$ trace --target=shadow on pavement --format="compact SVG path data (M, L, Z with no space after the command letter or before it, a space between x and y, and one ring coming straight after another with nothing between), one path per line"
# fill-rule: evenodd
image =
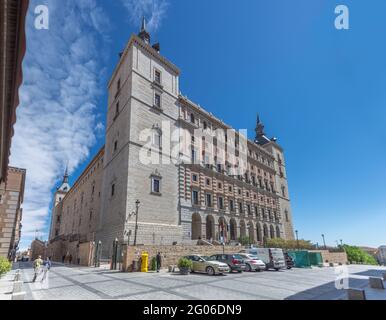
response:
M335 285L335 281L331 281L322 285L311 288L297 293L288 297L284 300L336 300L345 299L346 295L346 291L343 289L336 289ZM349 278L349 287L360 288L364 288L368 283L368 279L363 279Z

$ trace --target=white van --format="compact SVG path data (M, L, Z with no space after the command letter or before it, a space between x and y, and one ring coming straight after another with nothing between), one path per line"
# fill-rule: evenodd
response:
M252 249L248 249L242 250L242 252L248 253L256 256L265 263L266 267L266 270L271 269L273 269L277 271L281 269L285 269L286 267L285 259L284 254L282 249L274 248L250 248Z

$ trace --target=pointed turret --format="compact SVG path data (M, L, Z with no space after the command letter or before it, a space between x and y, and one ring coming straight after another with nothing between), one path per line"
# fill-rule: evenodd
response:
M141 27L140 31L138 35L145 43L150 44L150 35L146 29L146 20L144 16L143 16L142 20Z
M66 192L70 190L69 179L68 169L68 165L67 165L64 173L62 182L59 188L58 187L58 191L61 191Z
M264 130L264 125L260 120L259 114L257 114L256 125L255 131L256 135L255 139L255 143L258 144L262 145L266 143L270 142L270 139L266 137Z

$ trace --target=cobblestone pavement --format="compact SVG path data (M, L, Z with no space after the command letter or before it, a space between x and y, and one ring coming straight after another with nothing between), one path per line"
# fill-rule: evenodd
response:
M24 263L19 266L22 271L22 277L26 299L71 300L115 299L170 300L182 299L186 300L197 299L222 300L265 299L281 299L306 300L344 299L346 295L345 290L337 290L335 286L336 274L334 268L297 269L278 271L266 271L258 273L229 274L214 276L195 274L184 276L177 274L168 273L164 270L160 273L123 273L100 268L71 267L55 264L49 273L48 281L31 283L33 271L30 263ZM353 265L348 266L350 287L363 288L367 286L369 276L381 276L382 272L386 272L386 267L377 267Z

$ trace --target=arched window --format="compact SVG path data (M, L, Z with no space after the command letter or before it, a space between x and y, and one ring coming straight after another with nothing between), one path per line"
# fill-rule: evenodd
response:
M157 127L159 126L153 126L152 137L152 143L155 148L160 149L162 148L162 131Z

